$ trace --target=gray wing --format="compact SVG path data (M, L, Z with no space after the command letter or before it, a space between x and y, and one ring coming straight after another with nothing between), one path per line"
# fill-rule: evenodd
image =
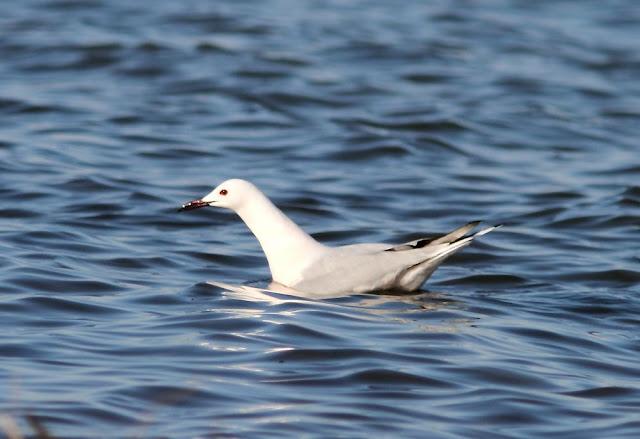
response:
M458 244L443 243L406 251L388 251L388 244L362 244L331 248L325 256L315 261L306 269L302 273L301 280L291 287L301 291L333 293L344 292L358 293L395 288L405 272L415 266L432 259L436 259L445 252L453 250Z
M424 277L420 279L421 275L428 276L450 255L471 243L474 238L489 232L497 227L489 227L469 236L464 235L476 225L475 221L440 237L431 240L426 244L420 245L420 240L390 248L388 244L360 244L331 248L328 254L316 261L302 273L302 280L291 287L303 291L348 292L361 292L398 287L404 287L403 283L408 282L412 285L424 281ZM402 280L409 272L410 281Z

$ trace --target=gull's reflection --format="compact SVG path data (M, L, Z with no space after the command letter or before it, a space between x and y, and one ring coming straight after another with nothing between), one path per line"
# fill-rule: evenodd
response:
M343 305L373 309L382 306L387 303L405 303L413 306L417 310L435 310L447 307L459 307L463 304L455 300L445 293L421 290L413 293L386 291L382 292L352 295L346 294L334 294L302 292L275 282L268 283L267 289L244 284L237 285L216 281L208 281L207 283L222 289L226 296L241 300L267 302L271 304L278 304L297 300L314 301L344 298L353 299ZM326 304L331 302L323 302Z
M316 296L300 292L282 285L273 282L266 288L261 288L248 285L237 285L216 281L208 281L207 284L223 289L225 296L237 299L250 301L267 302L271 304L280 304L294 299L306 299L315 300L325 298L324 296L314 297Z
M446 293L430 291L420 291L411 294L403 293L383 292L375 294L341 295L314 294L304 293L273 282L265 288L248 285L236 285L215 281L206 282L221 289L224 296L233 299L257 303L267 303L272 306L289 303L305 303L324 308L349 309L362 317L368 316L380 323L379 317L386 321L414 327L418 332L458 332L459 328L475 323L475 318L469 318L464 311L464 303L453 299ZM267 316L293 316L297 312L290 308L276 312L261 308L250 307L238 309L234 307L233 312L240 314L263 318ZM450 318L439 319L434 325L427 314L444 309L452 311ZM321 300L323 299L339 299L337 300Z

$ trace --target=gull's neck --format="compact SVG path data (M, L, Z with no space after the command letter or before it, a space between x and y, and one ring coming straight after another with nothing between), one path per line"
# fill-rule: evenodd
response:
M279 209L261 192L257 191L254 195L236 211L258 240L268 261L273 280L284 285L290 286L299 280L302 270L326 248L305 232Z

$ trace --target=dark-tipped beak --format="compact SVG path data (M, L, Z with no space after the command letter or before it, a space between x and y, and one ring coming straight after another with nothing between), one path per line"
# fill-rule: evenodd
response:
M179 212L196 209L199 208L209 206L209 203L201 200L197 199L184 204L178 209L178 213Z

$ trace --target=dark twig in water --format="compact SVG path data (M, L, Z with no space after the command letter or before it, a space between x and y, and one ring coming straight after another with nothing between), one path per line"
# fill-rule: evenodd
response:
M26 419L31 427L34 431L37 439L54 439L54 437L49 433L47 429L39 418L33 415L26 415Z

